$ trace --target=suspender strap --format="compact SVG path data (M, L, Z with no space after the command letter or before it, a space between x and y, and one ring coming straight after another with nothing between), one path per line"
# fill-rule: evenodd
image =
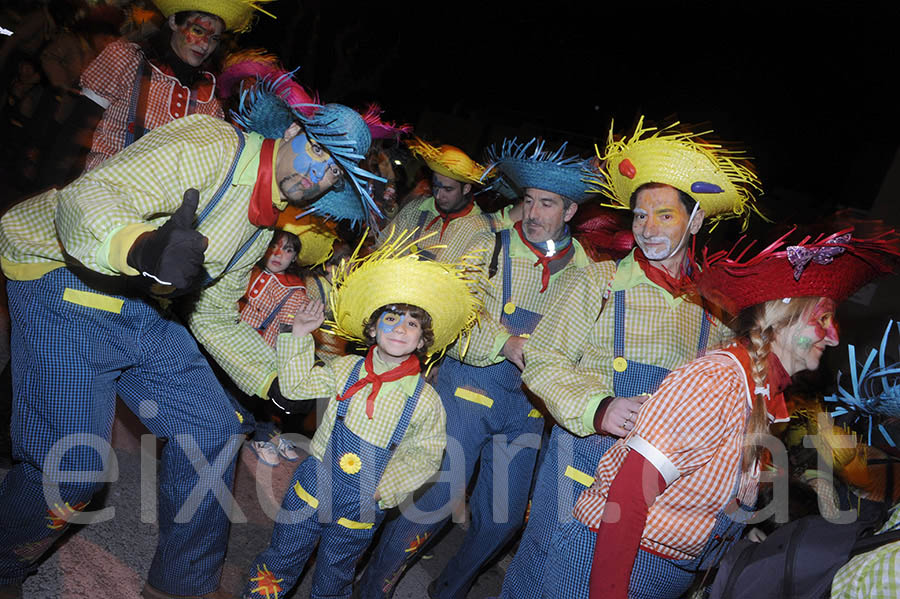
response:
M504 270L502 284L503 291L502 302L504 306L510 301L511 293L511 268L510 245L510 229L505 229L499 232L503 248L503 262Z
M402 440L405 434L425 383L424 377L420 373L417 385L413 394L406 401L402 415L395 429L388 447L389 451L393 452Z
M263 332L265 331L291 297L297 290L296 288L291 288L288 292L269 314L261 324L257 328L258 331Z
M623 357L625 352L625 317L626 307L625 294L624 290L619 290L614 293L613 301L614 315L614 353L615 357Z
M323 303L327 304L325 292L324 287L319 276L315 275L313 278L317 286L321 300Z
M360 358L354 366L341 394L346 393L350 388L354 384L358 381L362 366L364 362L364 358ZM337 419L344 419L345 417L351 401L347 400L338 402Z
M503 243L501 233L500 231L495 231L495 241L491 259L490 262L488 272L488 279L493 278L497 273L499 256Z
M420 211L418 221L416 226L417 228L418 236L420 236L424 233L423 229L427 218L430 215L424 211Z
M698 342L697 357L701 357L705 354L709 339L710 323L710 317L707 311L704 309L701 315L701 325L699 338Z
M129 107L128 118L126 122L126 126L124 147L129 146L144 134L144 116L146 112L150 83L150 76L145 74L145 69L146 59L142 58L137 67L130 100Z
M199 227L212 211L221 199L231 184L236 167L245 145L245 141L244 134L237 127L232 124L238 137L238 149L233 160L225 179L210 201L197 217L196 227Z

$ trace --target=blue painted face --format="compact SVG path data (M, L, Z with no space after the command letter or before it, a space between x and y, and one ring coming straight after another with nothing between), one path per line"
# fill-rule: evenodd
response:
M336 168L336 163L329 153L317 143L309 139L304 132L291 139L292 149L295 154L293 165L296 172L309 178L313 184L319 183L329 169Z
M385 312L380 318L378 322L378 329L384 333L390 333L405 320L407 314L400 315L390 312Z
M327 150L317 143L307 137L302 131L290 140L290 146L293 157L291 164L292 171L279 176L279 186L285 198L294 203L309 201L322 195L329 189L338 185L342 180L342 170Z

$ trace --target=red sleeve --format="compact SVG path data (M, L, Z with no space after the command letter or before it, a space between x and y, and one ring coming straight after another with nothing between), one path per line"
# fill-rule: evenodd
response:
M604 510L604 520L598 529L590 578L590 599L627 599L631 574L646 521L649 508L666 486L663 476L638 452L631 450L610 486L606 506L619 506L619 513L614 515L615 510ZM643 473L648 466L657 472L657 489L645 489L642 483Z

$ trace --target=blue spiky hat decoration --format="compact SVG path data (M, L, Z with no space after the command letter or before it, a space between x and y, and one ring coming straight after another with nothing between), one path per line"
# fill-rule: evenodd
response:
M861 425L868 430L869 443L871 446L873 433L876 429L891 447L896 447L896 442L880 421L883 417L900 418L900 363L889 363L885 355L889 336L895 324L900 330L900 324L890 320L887 326L878 350L872 348L863 364L857 362L855 345L848 345L850 372L850 388L841 386L842 373L839 371L837 381L838 389L836 394L824 398L826 402L836 404L830 412L833 417L844 417L850 426Z
M325 217L357 223L370 220L370 211L379 217L383 215L371 196L372 182L386 180L358 166L371 145L371 136L368 126L355 110L339 104L289 104L286 99L292 72L276 77L263 77L250 89L242 92L238 112L231 112L236 123L246 130L274 139L282 137L286 129L296 120L302 125L307 135L327 150L344 172L343 185L333 187L309 207L303 214L318 214Z
M534 138L523 144L517 143L517 138L504 140L499 149L492 147L486 152L490 162L482 178L483 179L496 168L507 181L520 191L529 187L554 192L580 204L588 198L589 184L582 180L591 160L575 156L569 157L564 156L567 143L565 142L555 151L545 150L545 143Z

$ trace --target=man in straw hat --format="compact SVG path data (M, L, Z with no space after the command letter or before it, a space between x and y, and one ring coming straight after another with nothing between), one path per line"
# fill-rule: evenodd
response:
M167 19L158 33L141 45L125 40L113 41L81 74L82 95L91 102L83 102L99 121L96 127L86 165L87 170L94 168L138 139L148 131L189 114L206 114L222 118L224 113L215 93L216 77L210 70L225 31L248 31L255 11L267 14L259 5L271 0L152 0Z
M541 597L548 557L546 541L555 529L571 520L571 509L579 493L593 482L592 473L601 455L630 429L643 402L670 370L728 339L730 331L702 307L691 287L689 242L705 218L715 220L748 215L759 183L754 173L731 153L672 127L659 131L644 127L641 119L632 137L614 141L611 130L605 153L600 158L604 167L596 182L617 208L630 208L634 213L632 229L637 247L619 262L599 262L568 277L562 297L542 322L525 348L525 368L522 378L531 391L541 398L556 420L538 472L530 518L518 550L504 580L502 597Z
M356 167L371 141L366 125L355 111L337 104L318 106L309 118L281 102L269 86L262 85L245 102L241 120L251 132L206 115L192 115L154 130L112 160L59 190L52 190L19 204L0 220L0 254L11 308L14 385L12 440L16 464L0 485L0 585L18 585L70 522L83 522L100 515L81 513L102 484L117 393L153 434L169 440L162 453L159 544L144 592L145 597L199 596L216 590L224 558L234 457L240 445L240 425L229 400L188 330L147 295L170 297L200 291L188 318L191 331L245 394L279 398L275 352L252 327L238 318L237 302L247 287L251 269L267 248L280 209L289 201L313 211L349 219L365 219L366 180L374 176Z
M524 194L522 219L513 228L476 234L466 253L487 269L488 280L481 289L486 311L467 346L458 342L441 365L435 387L448 413L448 450L442 468L447 473L416 502L415 510L392 521L388 526L361 583L366 598L390 596L399 577L424 544L448 522L451 510L464 504L464 493L476 466L480 462L480 474L470 502L472 520L462 547L428 591L432 597L464 597L482 566L504 545L523 524L534 467L544 422L541 413L532 406L521 389L522 349L534 328L559 293L558 284L564 273L586 266L589 261L579 243L571 237L567 224L588 195L588 184L582 181L586 160L564 157L565 145L553 152L534 140L526 144L505 141L493 167Z
M311 333L324 322L323 303L313 301L296 312L292 332L278 337L279 372L285 395L301 404L322 396L332 398L311 444L309 457L296 471L286 493L274 530L271 545L253 561L242 595L248 599L270 599L291 590L320 538L311 597L349 597L357 560L366 549L388 510L398 505L437 471L446 442L445 413L439 398L421 373L422 362L442 353L445 347L474 324L480 303L471 284L472 269L421 259L409 252L410 234L388 239L383 246L364 259L355 254L335 269L332 303L334 333L370 346L365 358L345 355L326 366L317 366Z
M413 154L421 157L432 172L432 196L420 201L412 201L403 206L400 211L382 230L383 234L388 234L393 230L399 233L405 230L420 236L433 232L439 233L427 241L429 245L445 245L450 238L445 233L449 225L457 219L469 215L478 215L483 212L474 201L473 186L478 185L485 168L474 161L463 150L448 144L437 147L417 137L406 142ZM431 248L421 253L425 257L442 259L441 248Z

